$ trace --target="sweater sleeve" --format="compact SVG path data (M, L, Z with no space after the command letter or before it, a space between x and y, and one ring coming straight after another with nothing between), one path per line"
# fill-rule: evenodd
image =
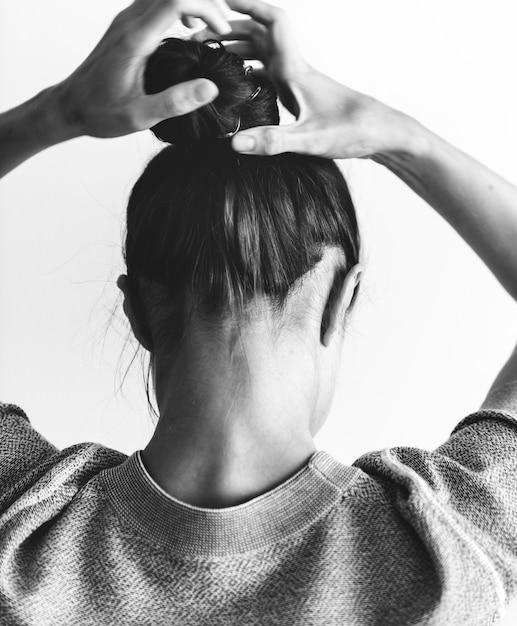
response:
M455 544L461 541L464 563L484 563L485 585L491 584L497 589L501 605L506 604L517 595L517 383L508 383L491 392L480 409L461 420L444 443L432 451L409 447L396 447L363 455L354 464L373 476L377 476L386 484L394 486L396 505L402 515L424 538L431 550L440 545L442 563L455 553Z
M25 412L16 405L0 403L0 495L9 490L35 468L59 450L35 430Z

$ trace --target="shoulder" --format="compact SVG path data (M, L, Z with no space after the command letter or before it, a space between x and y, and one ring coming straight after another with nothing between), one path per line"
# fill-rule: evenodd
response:
M493 393L482 409L466 416L458 423L444 443L431 451L409 446L394 447L365 454L353 463L380 485L405 523L411 527L445 572L462 572L457 585L480 589L481 579L485 580L499 609L509 599L514 598L517 582L517 415L513 385Z
M59 493L71 495L102 470L118 465L127 459L127 455L94 442L82 442L60 450L50 442L33 427L27 414L18 405L0 403L0 513L29 491L37 498Z

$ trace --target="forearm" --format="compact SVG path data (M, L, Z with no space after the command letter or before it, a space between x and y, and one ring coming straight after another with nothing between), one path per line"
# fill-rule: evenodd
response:
M517 300L517 188L513 185L483 165L410 119L408 123L408 149L374 156L374 160L384 165L410 186L420 196L427 202L454 228L482 259L507 291Z
M39 152L51 146L76 136L70 125L65 122L60 99L59 86L46 89L28 101L15 108L0 114L0 178L23 162Z

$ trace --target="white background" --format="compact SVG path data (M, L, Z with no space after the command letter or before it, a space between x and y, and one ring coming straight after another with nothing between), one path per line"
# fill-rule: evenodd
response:
M0 183L0 399L24 407L36 428L60 448L82 441L95 441L128 453L144 448L154 429L148 411L139 363L135 362L121 391L117 390L134 350L124 345L128 334L115 281L123 269L120 247L127 196L147 159L161 147L148 132L110 141L84 138L60 145L30 160ZM391 174L374 164L360 161L344 163L362 225L367 252L367 268L362 295L345 350L345 360L332 414L315 443L346 464L365 452L395 445L410 445L431 449L443 442L460 418L477 409L516 341L515 304L472 251L446 223ZM291 9L302 47L313 64L340 80L404 110L452 142L512 180L517 182L517 105L515 17L512 1L493 0L489 3L463 0L364 0L360 2L284 0L283 5ZM0 4L0 108L7 109L66 76L85 57L124 2L117 0L91 0L87 4L62 0L29 0ZM515 623L517 606L511 608L503 624Z

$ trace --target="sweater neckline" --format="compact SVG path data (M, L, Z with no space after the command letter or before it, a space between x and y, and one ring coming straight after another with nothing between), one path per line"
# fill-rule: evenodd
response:
M316 451L298 472L273 489L246 502L235 506L213 509L198 507L181 501L166 493L150 476L141 459L141 450L137 450L122 463L103 472L103 481L107 494L119 517L148 539L158 543L175 553L187 556L225 556L256 550L286 539L308 527L325 515L342 500L344 492L350 489L360 473L358 468L341 464L325 451Z

